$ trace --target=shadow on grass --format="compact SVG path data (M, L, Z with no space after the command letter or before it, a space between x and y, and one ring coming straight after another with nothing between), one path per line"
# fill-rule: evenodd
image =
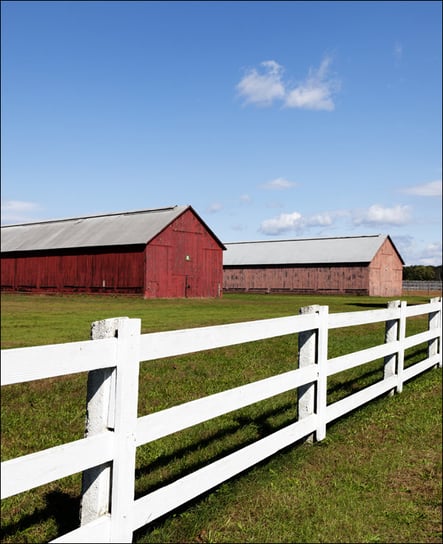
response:
M229 478L225 481L202 493L145 525L134 531L133 536L133 542L137 542L153 532L157 529L161 529L166 521L180 515L193 507L203 503L209 496L220 489L223 484L248 475L253 471L269 463L270 459L277 455L283 455L287 452L306 443L306 436L279 450L276 454L269 456ZM275 410L269 411L257 418L249 418L242 415L235 420L241 425L256 425L261 435L245 440L241 444L225 449L204 462L196 463L193 466L189 465L172 478L162 481L158 487L162 487L178 479L243 448L285 427L295 421L293 418L278 425L271 425L265 420L273 415L283 414L288 409L295 408L289 402L286 406L282 406ZM174 459L181 451L185 453L191 450L196 450L203 442L208 444L220 435L228 434L233 430L237 430L239 426L231 425L222 432L214 434L210 439L199 442L188 448L177 450L170 456L163 456L153 463L143 467L142 471L148 471L150 467L160 462L162 467L170 460ZM226 496L226 500L232 501L233 497L231 487L229 493L222 492L218 499L224 501L221 497ZM151 488L148 492L144 491L139 495L146 495L155 489Z
M348 379L339 382L332 386L328 386L328 397L333 396L332 402L334 402L343 398L350 394L355 393L362 389L379 381L380 381L380 375L383 371L382 367L377 369L371 370L353 379ZM342 393L338 396L334 396L336 393ZM376 376L379 378L375 380Z
M79 525L79 519L80 497L74 497L63 492L55 490L45 494L46 506L20 518L20 520L14 523L2 525L0 533L2 542L8 537L19 534L34 525L40 525L51 518L55 520L57 527L57 534L62 535L76 529Z
M154 482L143 486L137 491L135 499L161 488L201 468L243 448L279 430L296 421L296 412L297 400L294 394L294 402L283 403L275 408L269 409L254 417L240 414L218 431L214 431L210 436L197 440L188 446L174 449L171 453L161 455L150 463L144 463L142 467L136 469L136 480L159 470ZM3 525L0 533L1 541L19 534L34 525L40 525L53 518L57 526L57 534L61 535L70 532L79 526L80 497L74 497L60 491L51 491L45 495L46 506L22 517L18 522ZM216 454L209 454L203 459L185 462L183 466L171 470L171 475L166 477L160 473L178 460L184 459L248 427L254 428L254 436L242 436L235 444L223 446ZM186 510L202 501L218 487L216 486L134 532L134 540L152 532L156 528L162 526L165 520ZM363 388L362 381L373 379L383 369L375 369L356 378L328 387L328 394L342 392L354 393L356 387ZM363 404L327 425L331 429L339 422L343 423L364 407ZM240 474L246 474L268 462L269 457L245 470ZM282 454L288 450L301 445L306 440L303 438L278 452ZM419 354L425 354L427 349L418 349L413 355L415 360ZM271 417L281 417L278 424L270 422ZM408 381L420 379L423 373Z
M382 309L386 309L387 307L387 303L383 302L360 302L362 303L357 302L355 303L349 303L350 306L354 306L363 308Z
M285 404L265 412L256 417L251 417L240 415L234 418L234 423L225 426L220 430L213 433L208 437L197 441L186 447L175 449L169 454L161 455L152 462L146 464L136 470L136 480L157 470L165 469L179 459L183 459L235 433L248 426L254 427L255 432L253 437L243 437L233 445L224 447L215 455L211 454L207 459L186 463L186 466L178 470L168 477L162 475L161 480L145 487L136 493L136 499L167 485L201 468L243 448L285 427L296 420L295 403ZM283 416L286 412L288 415L283 422L277 425L269 423L268 419L274 416Z

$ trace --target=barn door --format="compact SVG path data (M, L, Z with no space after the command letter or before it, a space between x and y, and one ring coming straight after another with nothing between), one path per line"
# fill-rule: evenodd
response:
M189 296L193 296L193 292L195 291L195 287L193 284L193 276L189 275L185 275L184 278L184 295L186 299Z

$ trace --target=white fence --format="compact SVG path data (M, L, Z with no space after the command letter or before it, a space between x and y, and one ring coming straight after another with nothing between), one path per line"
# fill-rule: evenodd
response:
M134 531L266 458L301 439L315 437L318 441L326 437L326 424L377 397L402 391L403 383L431 367L442 366L441 347L441 297L424 304L408 307L406 302L392 301L386 309L329 314L327 306L313 306L301 309L300 315L239 323L140 335L140 319L117 318L94 323L91 341L2 350L1 380L4 385L88 371L88 423L86 438L3 462L1 466L1 499L84 470L81 526L51 542L131 542ZM137 418L139 362L151 360L264 339L298 333L299 343L298 367L291 371ZM298 389L298 420L266 437L138 499L134 499L136 447L205 421L293 389ZM379 359L384 357L384 379L339 401L327 405L327 376ZM377 322L385 322L385 343L328 360L328 330ZM428 344L426 359L404 368L404 351L423 343ZM428 330L406 337L406 318L428 314Z

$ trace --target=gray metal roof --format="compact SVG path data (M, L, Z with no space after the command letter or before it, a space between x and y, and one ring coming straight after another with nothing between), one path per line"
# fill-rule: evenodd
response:
M226 249L223 255L223 266L229 266L309 264L360 263L370 263L388 235L375 235L347 237L305 239L225 243Z
M65 248L73 248L143 244L147 243L187 209L191 206L175 206L166 208L92 216L14 225L1 226L1 252L15 251L46 250Z

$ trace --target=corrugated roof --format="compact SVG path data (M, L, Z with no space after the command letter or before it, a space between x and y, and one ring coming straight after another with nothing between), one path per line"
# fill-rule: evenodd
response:
M358 263L370 263L388 235L375 235L348 237L305 239L225 243L226 249L223 255L223 266L229 266L311 264Z
M46 250L65 248L73 248L146 244L178 217L188 209L192 209L191 206L175 206L165 208L91 216L16 225L1 226L1 252L15 251ZM210 231L223 248L224 246Z

